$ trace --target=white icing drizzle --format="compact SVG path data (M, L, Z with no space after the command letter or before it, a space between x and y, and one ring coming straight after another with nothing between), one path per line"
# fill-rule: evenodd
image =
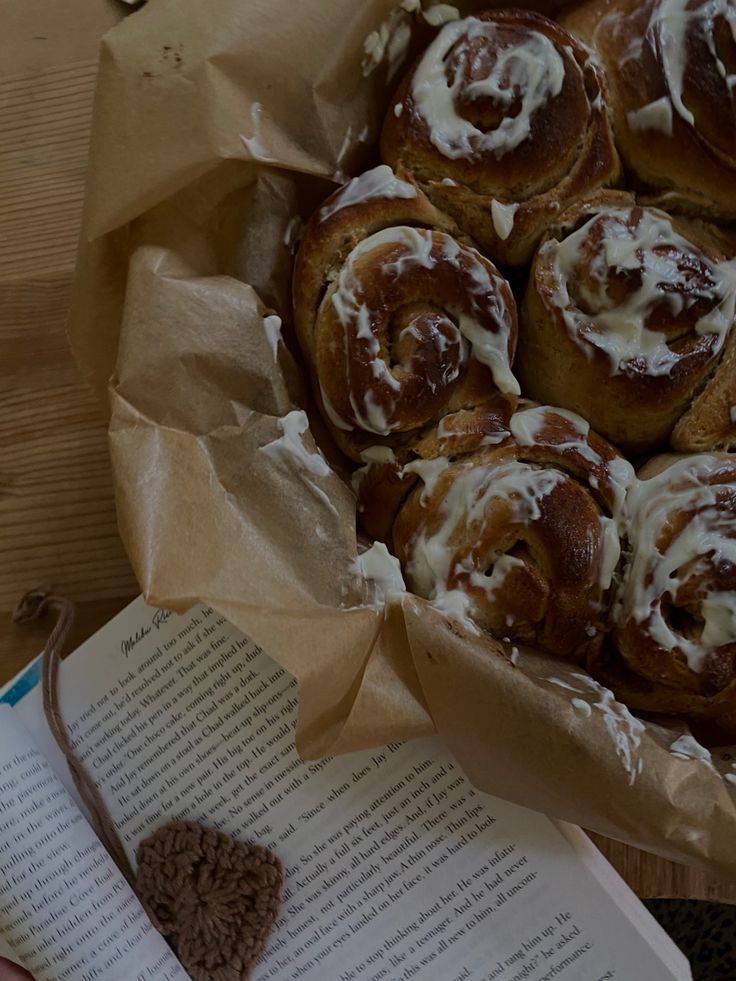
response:
M604 592L610 588L621 554L621 548L619 528L615 520L602 514L600 518L601 526L601 548L599 582L600 588Z
M273 353L274 360L277 360L279 342L281 341L281 329L282 323L281 318L277 315L269 315L264 318L263 323L264 328L269 345Z
M369 464L379 464L396 463L396 458L392 449L386 446L376 445L367 448L361 451L360 456L363 462Z
M640 720L633 716L627 707L616 700L613 692L601 685L589 676L578 672L573 672L568 676L575 683L552 677L545 679L551 684L580 696L595 695L596 701L585 701L591 709L595 708L601 713L604 724L613 742L617 755L629 778L629 784L632 785L643 770L643 760L640 755L641 740L646 727ZM576 710L588 716L579 703L582 699L571 699Z
M601 546L599 584L603 592L610 588L621 554L620 538L626 518L625 503L627 490L636 477L633 468L623 457L615 461L617 465L611 469L611 464L597 453L588 442L589 425L586 420L570 410L540 406L518 411L511 417L510 428L515 440L520 447L537 445L545 429L558 416L570 423L573 431L565 441L548 441L549 445L560 451L573 450L594 468L605 468L608 472L613 497L612 516L600 515L601 531ZM588 481L592 487L597 488L598 482L594 475Z
M384 62L388 62L388 80L390 81L404 60L411 37L411 14L422 18L429 26L438 27L459 17L459 11L453 5L438 3L423 9L421 0L400 0L399 4L393 9L375 31L370 32L364 42L364 55L362 65L363 76L368 76Z
M575 436L568 441L557 445L562 449L572 447L582 455L585 459L594 464L600 464L604 461L588 444L587 439L590 429L589 423L582 417L569 410L556 407L552 409L545 406L536 406L515 412L510 422L511 433L519 446L534 446L540 435L547 426L554 422L555 417L560 416L572 424Z
M309 430L309 423L306 414L303 410L293 410L278 420L279 426L283 433L281 437L262 447L261 450L269 454L288 458L292 461L296 460L305 470L317 476L329 476L332 472L327 462L318 449L316 452L308 451L301 437Z
M645 623L647 631L657 645L666 650L682 652L691 671L703 672L709 654L720 647L736 642L736 593L716 591L701 597L699 606L704 628L697 642L676 631L665 618L662 607L669 597L676 599L679 587L692 575L697 575L720 563L736 563L736 515L726 507L717 507L717 492L725 489L736 494L736 483L708 485L703 480L724 466L723 458L708 454L683 457L655 476L638 482L631 490L629 501L632 526L633 551L623 586L621 605L623 618L631 617L639 624ZM656 544L671 516L683 512L694 512L687 524L674 538L665 552L661 553Z
M492 599L496 592L503 589L506 578L514 569L523 569L525 565L523 561L515 556L507 554L502 554L496 559L490 576L486 576L484 572L473 570L470 575L471 586L484 588L488 598Z
M550 677L545 680L557 687L573 692L580 691L575 686L561 679L554 677Z
M273 163L277 162L274 157L270 155L262 141L263 106L258 102L254 102L251 107L251 118L253 129L253 133L251 137L246 137L241 134L241 139L251 158L259 162L268 163Z
M480 631L472 618L472 605L469 595L462 589L445 589L438 592L432 599L430 604L440 612L462 624L466 630L476 636L480 636Z
M355 418L360 428L378 435L388 436L399 424L390 425L388 415L383 407L379 405L373 392L369 388L363 395L363 406L359 406L352 391L349 396L350 405Z
M687 760L696 760L701 762L714 769L711 753L703 746L689 733L684 733L671 743L670 748L670 753L679 758Z
M386 264L386 268L392 270L398 279L405 270L416 266L431 269L435 266L436 260L432 255L433 240L431 232L425 229L421 229L408 226L398 226L375 233L358 246L352 255L356 257L363 252L380 245L400 243L404 246L404 254L391 262ZM364 251L363 245L367 246Z
M372 468L372 464L367 464L362 467L355 469L351 475L350 479L351 487L355 495L359 495L362 483ZM362 502L358 501L356 506L359 513L363 508Z
M660 60L668 94L627 114L631 130L656 129L670 136L673 132L673 111L689 125L696 126L695 117L684 101L683 86L686 72L688 49L688 37L700 35L705 41L717 70L731 92L736 86L736 74L729 74L717 51L715 39L715 21L722 17L730 28L732 36L736 41L736 9L731 0L709 0L694 5L688 0L660 0L654 6L646 29L645 38ZM643 46L642 38L633 37L626 54L626 60L640 58Z
M571 702L572 706L581 714L586 717L591 717L592 713L592 709L590 703L578 697L572 697Z
M635 481L635 472L631 464L622 457L615 457L611 460L606 460L597 453L588 441L590 426L584 418L569 410L542 406L519 410L511 417L510 426L512 434L520 447L536 445L546 426L557 416L561 417L571 424L573 431L565 441L550 443L560 450L574 450L593 467L604 467L608 474L613 497L613 515L617 528L621 531L626 518L626 496L629 489ZM590 482L592 487L597 488L597 482L594 476Z
M455 7L451 5L443 3L438 3L422 11L424 19L430 26L438 27L443 25L448 22L458 19L460 15L459 10Z
M594 215L578 229L562 240L550 239L540 248L540 255L551 262L555 285L553 301L562 311L565 324L572 339L585 350L590 344L608 355L613 375L619 373L633 360L643 360L649 375L668 375L678 361L678 353L669 348L664 332L647 328L646 320L655 304L667 303L674 316L704 297L715 304L694 326L696 334L717 334L716 354L722 346L736 315L736 261L714 263L674 230L666 215L643 209L636 229L627 226L631 210L612 209L603 215ZM576 307L569 293L568 284L575 276L583 245L593 223L603 221L604 233L599 249L588 267L588 274L603 285L611 269L640 271L641 285L617 307L604 291L590 296L590 306L604 306L598 312L586 314ZM707 270L712 286L694 290L678 265L678 254L691 255L695 252ZM578 283L582 292L585 283Z
M491 446L498 445L511 435L506 431L499 431L501 432L485 434L480 441L480 446Z
M628 519L627 497L630 487L636 483L635 471L629 461L621 457L616 457L606 463L614 496L614 516L620 524Z
M446 469L449 464L447 457L441 457L432 459L419 459L406 464L403 468L403 473L413 473L418 475L422 479L424 486L421 497L422 504L426 503L427 499L433 492L438 478Z
M673 126L672 103L666 95L640 108L627 112L627 121L632 131L659 130L668 135L672 136Z
M511 370L508 353L510 316L500 289L503 281L492 275L476 250L466 247L462 251L464 263L460 264L461 249L458 243L448 235L408 226L395 226L378 231L360 242L349 254L341 270L331 301L344 331L354 331L357 337L368 342L372 373L396 392L400 391L400 384L382 358L380 341L372 330L368 307L357 299L359 287L354 266L365 256L387 246L399 246L399 256L384 262L384 269L391 271L397 278L413 267L434 268L438 258L433 253L436 237L442 244L442 259L457 266L469 278L471 306L479 312L483 309L492 314L497 330L492 331L481 326L475 316L448 302L444 307L454 321L443 321L448 332L458 331L457 339L461 344L461 356L454 375L447 375L446 382L451 383L456 378L467 355L465 340L472 348L474 357L489 368L500 391L519 394L519 385ZM401 422L389 420L395 404L388 411L378 404L369 388L358 400L352 391L349 398L354 420L361 428L379 435L389 435ZM322 394L326 410L333 424L343 429L351 428L347 420L342 420ZM447 337L435 327L430 336L440 355L447 350Z
M375 199L391 199L395 198L408 199L416 198L417 191L414 185L397 177L389 166L382 164L352 179L342 188L332 196L320 210L320 219L324 221L340 210Z
M285 416L278 419L278 423L283 435L258 449L290 468L296 464L301 472L320 477L330 476L332 471L319 449L312 451L308 450L301 437L310 429L308 419L304 410L293 410ZM305 476L305 482L333 514L337 515L337 510L325 491Z
M466 249L465 254L470 257L470 273L474 286L473 293L486 305L491 304L494 309L496 323L499 329L495 333L482 329L477 320L459 310L455 311L449 304L447 309L456 316L460 332L472 346L474 357L490 369L495 383L501 392L519 395L521 391L518 381L511 372L508 353L508 310L499 288L500 281L493 277L475 249ZM451 248L456 248L455 261L459 252L459 248L455 240L448 237L446 240ZM453 261L453 254L447 250L444 257L449 261ZM474 299L476 307L479 303Z
M520 206L519 203L514 203L504 204L494 199L491 204L491 213L493 226L499 238L503 241L507 240L511 234L513 230L516 212Z
M423 527L413 540L408 570L416 591L447 613L465 622L473 617L474 605L471 596L464 589L448 589L457 547L455 543L457 529L478 529L472 536L480 540L483 536L487 509L494 500L507 501L511 508L511 521L523 524L531 523L540 517L539 502L565 479L559 472L535 468L519 461L512 460L499 464L468 463L460 466L446 490L439 507L440 525L430 534ZM444 459L443 465L422 467L421 463L434 464L438 461L421 461L419 467L412 463L406 469L411 468L427 481L422 502L433 492L438 478L449 463ZM502 554L496 556L495 563L501 562L502 575L495 581L478 570L479 578L473 577L473 583L493 592L518 559Z
M710 0L706 3L700 3L693 9L688 9L689 0L660 0L652 15L647 31L658 32L663 71L674 109L685 121L694 126L695 120L693 114L683 103L683 86L686 58L686 37L693 28L710 38L713 45L711 49L715 55L714 36L714 23L717 16L725 16L734 33L734 10L729 0ZM726 78L731 88L736 82L736 78L732 76ZM721 72L726 77L725 68L721 61Z
M452 85L448 83L445 58L459 41L462 48L481 37L491 46L499 41L498 29L494 23L470 17L446 25L426 51L415 71L412 87L412 96L417 112L427 125L432 143L446 157L455 159L489 151L499 158L517 147L530 136L532 115L561 93L565 75L565 61L553 42L543 34L530 29L521 43L498 50L496 62L486 78L473 81L464 87L468 98L490 98L502 109L509 108L516 98L521 98L521 110L514 115L504 116L497 127L484 131L457 113L455 103L457 94L463 83L463 71L457 71ZM570 68L577 68L575 59L567 58Z
M736 598L731 591L713 591L702 600L701 607L704 623L701 639L701 643L705 648L715 649L733 642L736 637Z
M406 589L398 559L389 552L385 544L381 542L375 542L372 546L355 559L352 566L353 572L373 584L376 604L382 606L385 599L393 595L403 593Z
M388 65L388 82L393 78L405 57L411 37L411 27L407 15L420 6L419 0L402 0L401 4L394 8L376 30L369 33L364 42L364 55L362 63L362 73L365 78L372 73L385 61Z
M287 224L283 238L283 244L293 253L295 250L301 235L303 224L299 215L294 215Z

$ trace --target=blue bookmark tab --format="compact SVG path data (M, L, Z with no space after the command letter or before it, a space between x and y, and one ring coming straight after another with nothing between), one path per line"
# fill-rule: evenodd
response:
M41 679L42 667L42 655L40 655L29 664L25 670L14 679L4 691L0 693L0 704L6 704L13 706L38 685Z

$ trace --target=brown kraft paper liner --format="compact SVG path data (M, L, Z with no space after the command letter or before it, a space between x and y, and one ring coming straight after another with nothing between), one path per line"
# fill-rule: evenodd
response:
M721 873L736 873L736 818L728 748L713 752L713 764L674 756L669 747L686 727L637 722L584 674L527 650L512 659L493 639L468 635L419 598L403 594L382 607L354 569L357 547L354 495L338 473L341 465L312 406L288 327L293 216L304 218L341 180L375 163L378 128L394 83L385 60L369 73L362 68L365 38L383 24L411 26L408 59L432 36L420 16L385 0L209 0L158 0L122 22L103 41L93 127L84 227L70 323L70 340L86 378L111 407L110 439L120 530L148 601L183 610L199 600L213 605L297 677L301 694L297 744L307 759L439 731L478 788L663 855ZM303 435L305 453L323 452L335 469L305 470L295 459L267 448L281 437L280 418L299 407L307 410L311 426ZM287 342L274 351L263 325L266 314L279 313ZM463 16L490 4L460 4Z

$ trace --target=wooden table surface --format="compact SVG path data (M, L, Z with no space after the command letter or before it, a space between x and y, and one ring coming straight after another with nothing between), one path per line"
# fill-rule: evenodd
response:
M114 0L0 0L0 684L9 678L40 650L48 625L42 624L19 628L12 623L11 613L23 591L42 583L73 599L79 608L74 645L88 637L137 594L138 589L117 532L104 414L80 379L66 344L64 327L81 212L99 37L128 11ZM736 903L736 883L727 883L594 835L597 844L641 896L719 897Z

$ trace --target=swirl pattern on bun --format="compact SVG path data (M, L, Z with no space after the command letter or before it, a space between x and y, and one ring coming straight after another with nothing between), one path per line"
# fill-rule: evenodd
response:
M535 256L524 301L518 369L525 395L581 413L602 434L631 453L640 453L662 444L716 366L736 316L736 269L701 233L657 210L638 206L629 194L608 191L573 207L552 229Z
M447 24L400 85L384 122L381 144L383 158L393 166L405 168L433 201L498 262L516 265L527 261L548 222L570 203L595 188L614 182L619 177L619 165L608 121L604 75L589 51L557 24L532 11L510 10L486 12Z
M297 262L294 288L297 326L304 351L311 365L325 418L338 444L350 458L360 462L362 452L373 445L400 446L447 413L480 404L501 392L515 397L520 389L511 369L517 341L517 313L512 290L491 261L447 230L448 226L418 189L394 176L386 167L378 168L395 193L391 198L359 196L356 187L344 189L317 212L307 228ZM355 181L368 184L376 178L371 171Z
M731 736L736 735L736 459L726 454L704 454L688 456L661 456L649 461L629 495L630 530L628 556L618 597L613 634L601 661L591 665L593 672L612 687L631 706L641 710L683 715L715 726Z
M695 215L731 220L736 219L736 3L732 0L591 0L562 19L569 29L596 50L607 72L617 145L625 166L639 187L658 194L658 204Z
M496 431L496 445L479 446L472 452L420 460L403 468L421 476L397 515L393 528L393 543L409 587L445 612L476 624L498 637L531 644L578 663L599 647L605 628L614 573L620 557L619 530L633 468L575 414L546 407L528 407L511 416L507 438Z

